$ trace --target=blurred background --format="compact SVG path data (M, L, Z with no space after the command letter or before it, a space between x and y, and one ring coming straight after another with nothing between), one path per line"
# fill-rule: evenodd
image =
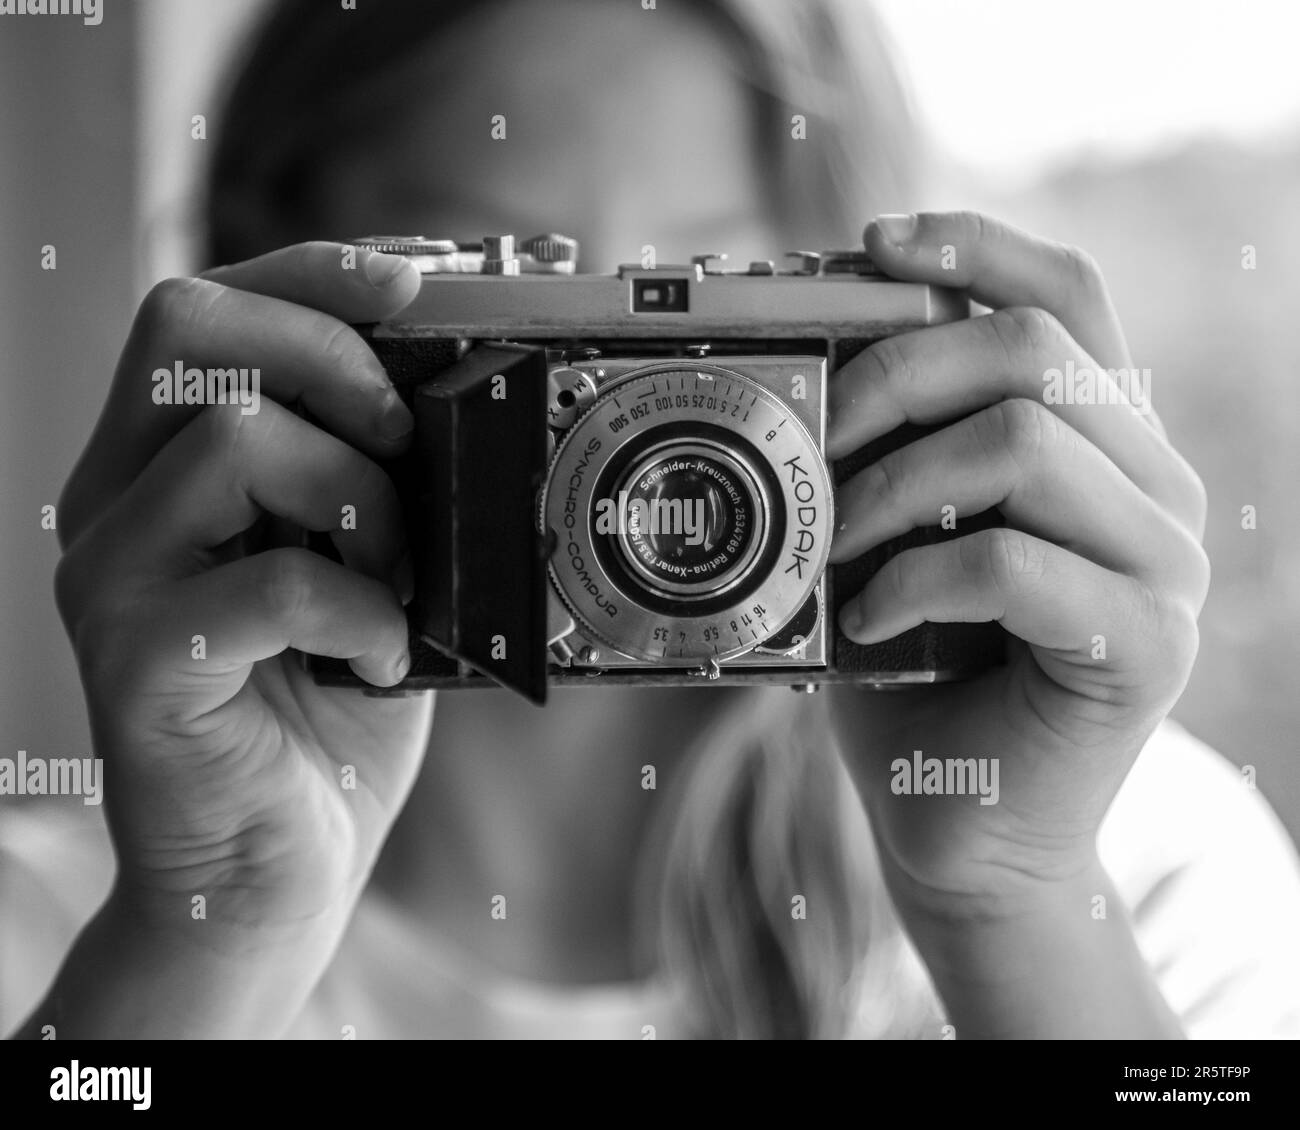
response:
M1300 87L1292 58L1300 36L1300 9L1284 0L1099 2L880 0L935 161L927 194L894 209L972 207L1091 250L1104 266L1138 366L1151 368L1155 404L1172 438L1202 475L1211 497L1206 543L1215 569L1197 671L1174 716L1237 763L1255 767L1257 783L1300 839L1300 503L1300 333ZM50 594L57 536L41 528L41 507L53 503L98 413L134 308L152 281L193 270L200 237L197 196L208 144L192 137L194 115L203 114L213 137L226 58L263 0L105 0L103 23L91 28L72 18L0 18L0 340L5 398L0 410L0 625L0 756L85 757L91 748L72 658ZM45 244L57 247L57 270L39 268ZM1242 529L1245 506L1256 508L1256 529ZM1245 247L1254 248L1254 269L1242 267Z

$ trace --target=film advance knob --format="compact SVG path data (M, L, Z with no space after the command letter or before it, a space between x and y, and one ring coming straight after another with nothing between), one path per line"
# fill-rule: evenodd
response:
M578 257L579 245L576 239L557 233L547 233L529 238L520 244L519 250L533 259L536 271L542 272L572 274L575 270Z

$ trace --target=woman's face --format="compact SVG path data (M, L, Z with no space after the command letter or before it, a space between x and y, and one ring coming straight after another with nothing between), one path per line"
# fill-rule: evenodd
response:
M387 232L475 240L486 234L561 231L581 240L583 271L608 272L621 262L639 261L648 243L660 263L686 262L691 254L724 251L739 266L754 258L779 258L782 252L760 190L750 101L720 35L693 17L629 3L615 6L572 0L559 4L506 3L430 46L417 66L393 77L382 124L360 148L352 148L329 164L320 186L323 225L339 237Z

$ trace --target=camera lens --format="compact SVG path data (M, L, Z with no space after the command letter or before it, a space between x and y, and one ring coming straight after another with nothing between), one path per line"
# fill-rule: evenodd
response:
M628 543L646 566L670 579L676 575L697 577L703 582L710 582L726 571L749 540L751 504L748 498L716 461L701 457L695 460L676 458L658 460L629 491L627 511Z
M706 442L690 441L659 446L637 460L620 484L616 501L618 525L613 533L623 557L634 573L653 590L681 599L712 597L739 582L761 549L766 526L766 506L757 477L738 454Z
M601 364L604 380L595 399L560 437L538 508L543 530L555 534L547 566L554 590L583 637L600 642L617 661L708 670L753 650L782 631L816 591L825 563L832 516L830 476L799 406L781 395L793 378L824 377L825 360L796 356L727 358L736 368L759 370L766 380L694 357L659 361L614 357Z

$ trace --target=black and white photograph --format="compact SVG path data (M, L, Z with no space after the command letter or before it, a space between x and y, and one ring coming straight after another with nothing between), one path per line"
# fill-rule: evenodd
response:
M985 1041L1077 1042L1061 1099L1086 1086L1101 1108L1249 1105L1278 1044L1300 1038L1300 134L1300 8L1280 0L0 0L0 459L0 1035L44 1044L44 1059L0 1068L45 1108L164 1110L165 1046L215 1040L213 1066L253 1041L889 1041L891 1072L970 1062Z

